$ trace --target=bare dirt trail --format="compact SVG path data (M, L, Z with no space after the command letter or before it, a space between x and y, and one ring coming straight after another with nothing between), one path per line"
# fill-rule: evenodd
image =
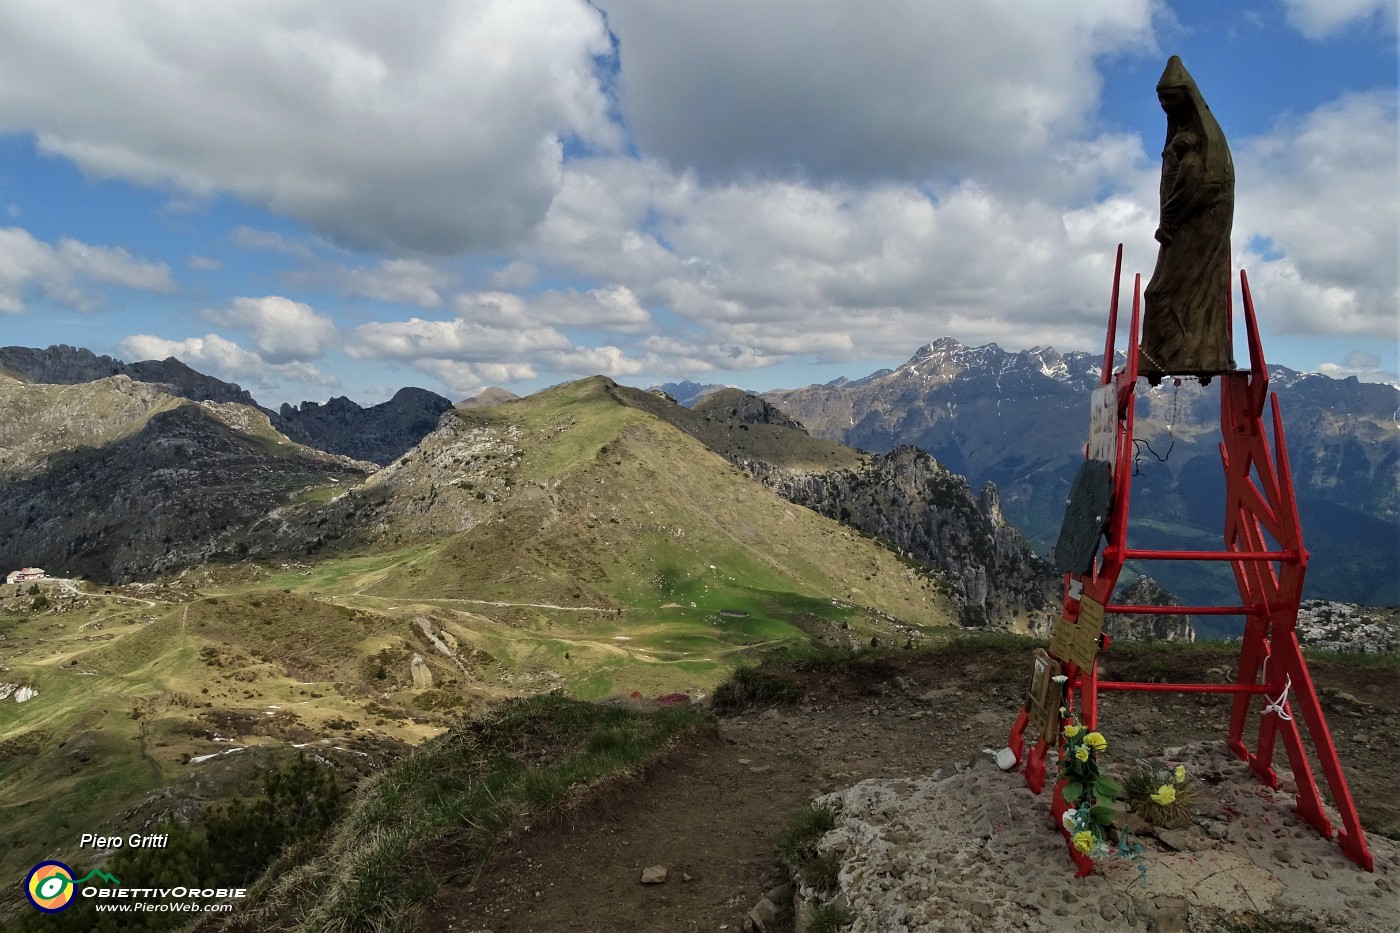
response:
M613 607L567 606L539 603L498 601L469 598L425 597L383 597L371 595L356 590L351 597L384 602L405 603L419 603L431 605L442 603L463 603L501 608L535 608L574 612L589 612L615 615L627 610Z
M899 656L870 668L798 674L805 698L797 704L724 717L720 737L678 750L644 776L596 796L567 816L518 834L503 844L480 875L463 874L440 889L437 904L423 913L417 929L434 933L585 933L639 929L656 933L743 930L746 914L767 890L782 880L773 843L799 808L819 794L844 789L867 778L924 776L1003 745L1030 668L1015 652L961 647L937 656ZM1315 671L1347 774L1368 831L1400 832L1400 785L1388 750L1400 724L1400 674L1393 669L1328 667ZM1170 746L1223 738L1229 712L1225 700L1119 694L1105 702L1100 726L1128 750L1147 756ZM655 864L669 870L664 884L642 885L641 871ZM1175 679L1199 679L1200 671L1162 671L1160 654L1146 662ZM1136 676L1128 663L1114 675Z

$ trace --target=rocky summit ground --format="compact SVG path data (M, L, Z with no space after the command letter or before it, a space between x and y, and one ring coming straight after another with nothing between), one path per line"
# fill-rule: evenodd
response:
M984 748L1002 748L1028 678L1026 651L971 644L932 654L900 654L826 670L793 673L801 688L800 701L725 715L719 735L679 749L644 773L592 794L566 814L512 835L480 873L461 873L443 887L417 928L434 933L535 933L637 930L663 932L743 930L750 910L785 878L775 855L775 841L801 806L824 794L847 793L868 779L894 779L895 784L977 769L1031 811L1008 819L1034 829L1036 845L1055 850L1057 837L1035 808L1048 807L1048 794L1033 801L1018 777L977 763ZM1275 857L1280 869L1301 870L1313 883L1345 892L1334 915L1346 919L1352 897L1364 929L1374 929L1374 910L1400 891L1392 855L1400 830L1400 782L1391 753L1400 720L1400 673L1393 667L1318 661L1311 665L1363 825L1383 854L1373 875L1359 871L1319 838L1275 834L1269 826L1240 824L1230 830L1268 840L1269 849L1249 864L1264 878ZM1272 911L1268 904L1240 900L1229 907L1173 900L1189 877L1156 872L1165 910L1154 913L1155 893L1141 910L1103 900L1104 874L1074 883L1068 860L1032 865L1029 850L1024 873L1046 874L1045 895L1021 899L1029 921L1007 924L1008 929L1319 930L1337 927ZM1171 747L1215 742L1225 736L1229 700L1213 697L1119 693L1103 697L1100 725L1122 758L1158 756ZM1230 675L1231 649L1147 650L1118 643L1104 664L1115 679L1217 682ZM936 902L925 929L980 929L986 917L942 923ZM877 931L875 907L866 904L857 928ZM666 869L664 882L643 884L643 872L656 865ZM1019 850L998 854L1004 867L1020 858ZM769 929L791 929L791 919L779 918ZM1275 765L1285 777L1287 769L1280 749ZM911 840L910 855L927 859ZM995 905L994 890L980 899Z
M1393 933L1400 915L1400 845L1380 835L1368 840L1374 872L1363 871L1297 815L1291 781L1275 789L1261 786L1221 740L1164 749L1164 762L1187 768L1200 816L1180 827L1164 829L1140 822L1134 857L1101 859L1083 880L1066 871L1066 844L1046 823L1044 809L1025 783L1001 772L988 756L917 779L875 779L818 800L836 813L836 826L818 845L840 865L838 898L851 917L850 933L924 933L928 931L1025 931L1059 929L1104 933L1137 928L1155 932L1234 929L1250 924L1267 930L1343 930L1353 933Z

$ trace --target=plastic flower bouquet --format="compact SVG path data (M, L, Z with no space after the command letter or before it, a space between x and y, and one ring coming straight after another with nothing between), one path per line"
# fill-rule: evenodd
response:
M1099 756L1107 750L1108 742L1101 733L1071 722L1064 727L1058 780L1053 810L1070 844L1071 854L1079 868L1078 876L1083 877L1091 871L1093 859L1115 856L1134 860L1142 854L1142 846L1132 841L1125 828L1109 834L1117 819L1117 810L1114 801L1121 791L1119 784L1100 772Z

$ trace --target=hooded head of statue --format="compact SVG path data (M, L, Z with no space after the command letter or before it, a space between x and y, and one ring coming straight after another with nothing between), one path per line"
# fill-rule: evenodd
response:
M1156 87L1159 101L1167 117L1167 126L1164 151L1173 147L1188 145L1201 151L1206 176L1217 182L1232 184L1234 173L1232 161L1224 134L1193 79L1178 56L1172 55Z

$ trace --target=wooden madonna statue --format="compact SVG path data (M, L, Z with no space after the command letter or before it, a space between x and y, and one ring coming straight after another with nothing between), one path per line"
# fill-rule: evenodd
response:
M1160 221L1155 236L1160 245L1155 268L1144 293L1145 308L1142 341L1139 350L1139 372L1156 385L1164 375L1196 375L1207 383L1212 375L1234 370L1230 324L1230 248L1234 195L1234 168L1225 136L1180 58L1172 55L1157 86L1158 99L1168 119L1160 187Z

